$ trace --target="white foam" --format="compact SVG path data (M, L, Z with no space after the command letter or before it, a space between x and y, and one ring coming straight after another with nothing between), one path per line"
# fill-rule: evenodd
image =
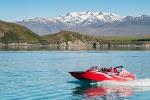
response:
M92 85L103 86L118 86L119 87L120 86L125 87L129 87L133 89L135 90L133 91L150 91L150 78L146 78L148 79L140 79L132 81L124 82L109 81L98 82L96 83L92 83Z
M117 85L124 86L137 87L150 87L150 79L138 79L138 80L123 82L109 81L105 81L100 84L104 85Z

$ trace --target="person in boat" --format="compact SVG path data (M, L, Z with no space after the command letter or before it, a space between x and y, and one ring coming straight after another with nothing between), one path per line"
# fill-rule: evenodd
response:
M99 69L98 66L94 66L88 70L86 71L95 71L102 72L107 74L107 73L111 74L115 74L119 75L120 71L121 73L122 71L123 66L118 66L114 68L110 67L111 68L104 68L106 67L102 68Z
M107 70L110 72L112 72L113 68L111 67Z
M114 73L119 74L121 71L122 73L122 70L123 66L118 66L114 68Z
M99 70L98 66L94 66L89 69L86 71L99 71Z
M103 72L106 73L107 72L107 68L101 68L100 67L99 72Z

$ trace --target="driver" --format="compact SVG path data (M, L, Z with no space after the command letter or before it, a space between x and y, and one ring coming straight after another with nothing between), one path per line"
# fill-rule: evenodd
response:
M119 66L114 68L114 73L120 74L118 73L122 72L122 70L123 66Z

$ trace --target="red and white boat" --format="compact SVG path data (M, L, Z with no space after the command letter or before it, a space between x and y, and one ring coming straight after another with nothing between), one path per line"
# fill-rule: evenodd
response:
M99 68L96 66L93 67L85 71L80 72L74 71L76 72L69 72L71 75L77 79L84 81L97 82L99 82L109 80L122 82L125 81L133 80L135 79L135 75L127 71L123 66L119 66L112 68L113 67L107 68Z

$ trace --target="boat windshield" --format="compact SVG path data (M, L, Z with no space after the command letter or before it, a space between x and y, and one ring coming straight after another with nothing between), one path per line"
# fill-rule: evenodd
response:
M118 67L114 67L117 68L123 68L123 66L116 66Z
M119 72L117 73L120 73L124 67L122 66L118 66L113 69L115 69Z

